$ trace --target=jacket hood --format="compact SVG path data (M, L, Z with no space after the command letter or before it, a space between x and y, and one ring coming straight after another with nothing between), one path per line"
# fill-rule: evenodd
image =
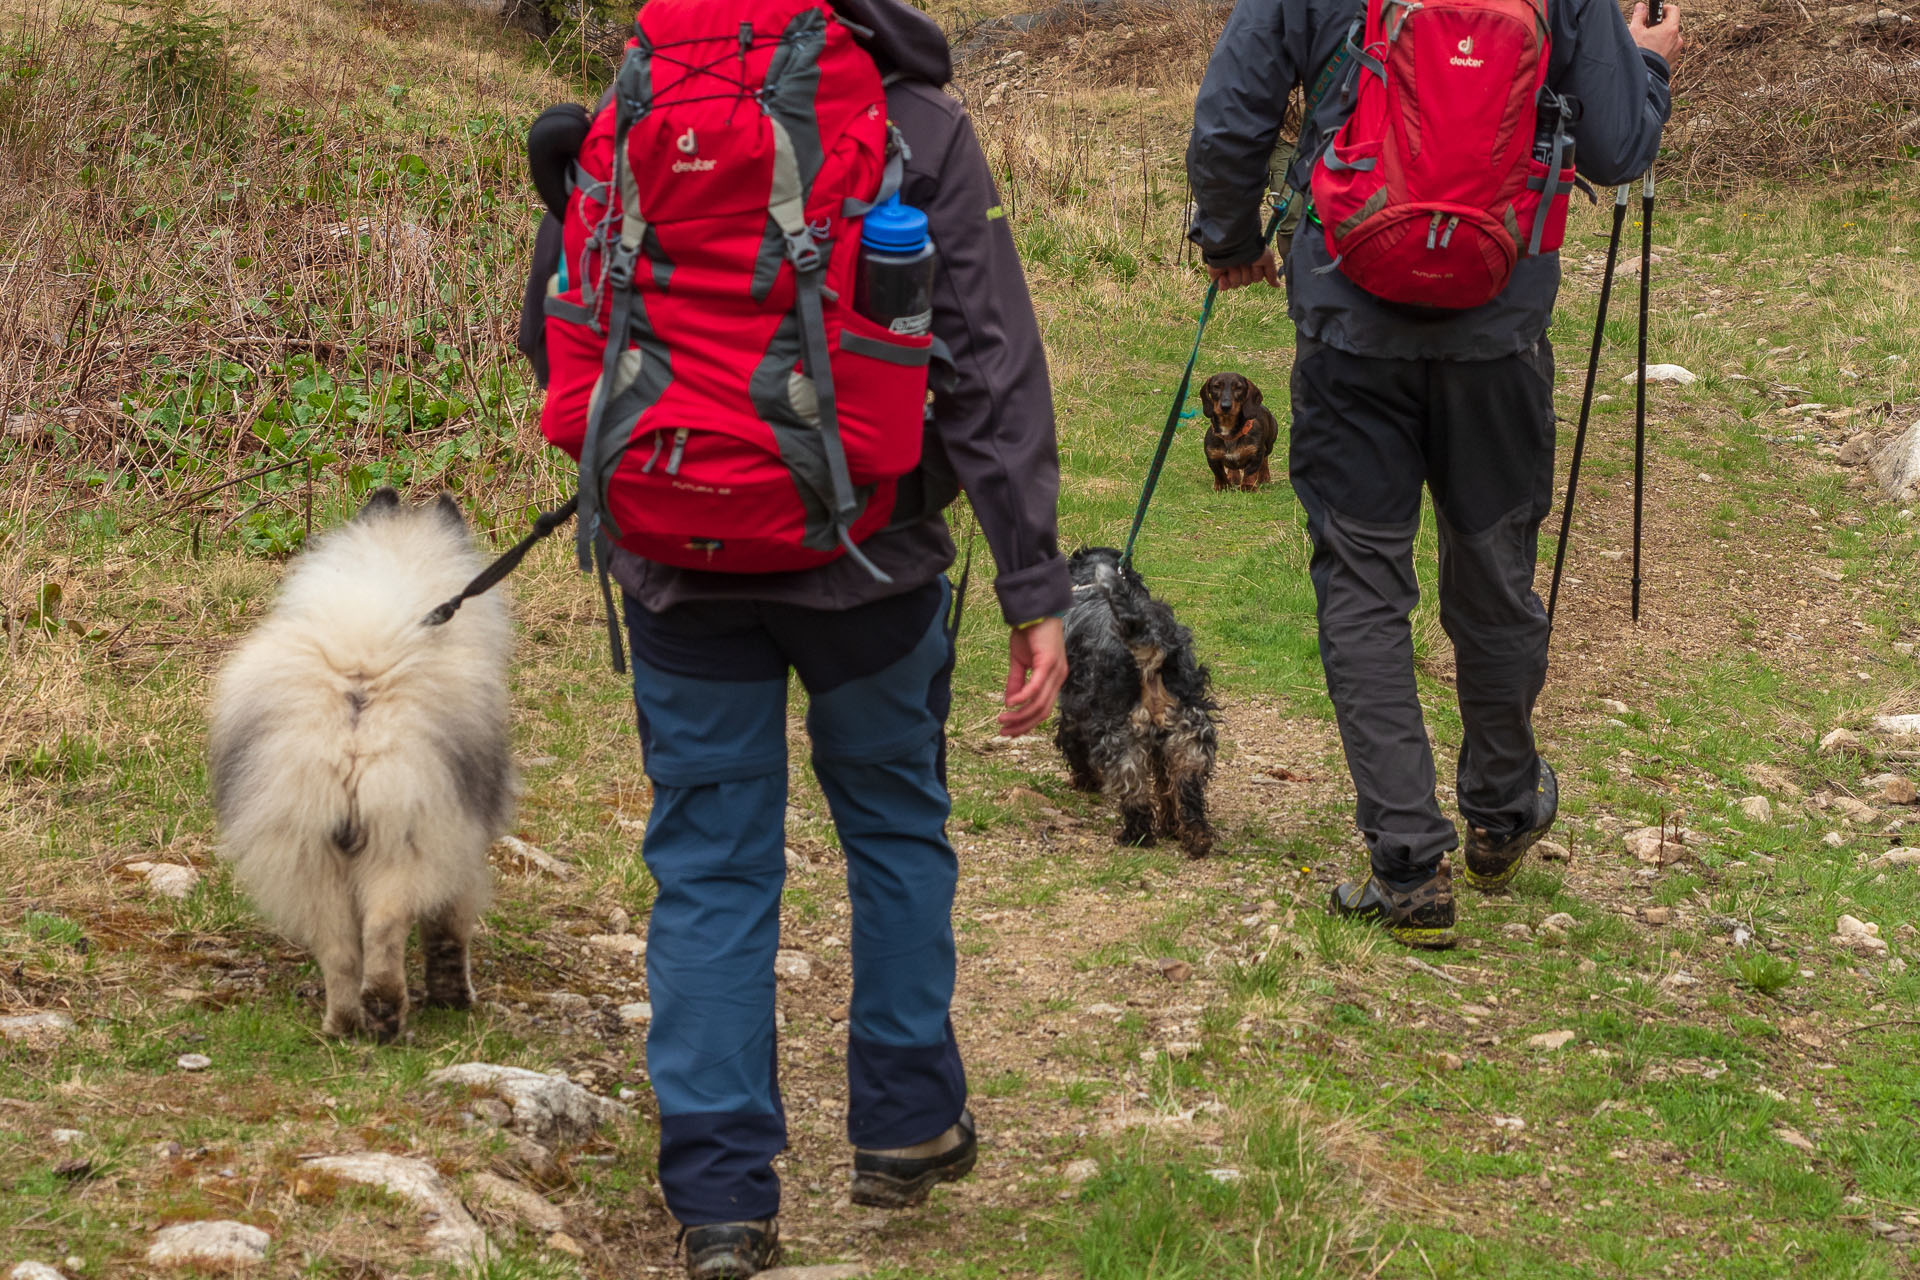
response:
M875 60L884 74L892 72L941 87L953 78L951 52L945 33L931 17L899 0L830 0L831 7L850 23L873 31L870 37L856 32L857 41Z

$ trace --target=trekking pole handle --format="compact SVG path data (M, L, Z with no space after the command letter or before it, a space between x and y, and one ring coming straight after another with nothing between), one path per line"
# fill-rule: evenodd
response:
M1647 21L1649 26L1658 26L1663 20L1663 13L1664 5L1663 0L1647 0L1648 10Z

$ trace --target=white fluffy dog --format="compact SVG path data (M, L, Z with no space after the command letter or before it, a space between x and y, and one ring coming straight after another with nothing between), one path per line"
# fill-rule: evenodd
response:
M471 1006L468 943L491 886L486 852L510 819L514 787L508 736L508 670L512 641L508 606L501 592L477 597L442 627L422 625L431 608L457 593L483 566L458 507L445 493L426 507L407 507L392 489L380 489L351 522L317 542L290 570L273 613L234 654L218 678L211 712L211 779L227 857L254 904L289 938L313 952L325 976L327 1034L366 1033L387 1042L402 1031L408 1003L404 963L409 929L418 920L425 950L427 1004L457 1008Z

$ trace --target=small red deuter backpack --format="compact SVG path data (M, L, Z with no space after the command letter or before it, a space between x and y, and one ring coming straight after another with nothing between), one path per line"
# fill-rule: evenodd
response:
M653 562L731 572L776 572L811 568L849 554L893 516L897 481L920 464L932 338L894 333L851 309L862 217L898 189L904 149L888 123L880 71L823 0L650 0L641 11L610 101L590 124L563 222L564 255L545 302L550 385L540 427L547 440L579 460L579 551L585 569L599 535Z
M1555 252L1564 239L1568 197L1576 181L1566 132L1578 108L1546 87L1551 41L1544 0L1369 0L1357 48L1352 112L1321 153L1310 178L1313 205L1338 268L1363 289L1388 301L1438 309L1466 309L1489 302L1503 290L1519 258Z

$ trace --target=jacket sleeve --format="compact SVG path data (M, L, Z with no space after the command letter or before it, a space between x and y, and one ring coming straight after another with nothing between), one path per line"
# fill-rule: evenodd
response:
M1584 0L1578 22L1578 36L1574 57L1561 91L1579 99L1583 112L1574 130L1578 168L1587 178L1602 185L1617 185L1644 174L1657 157L1662 131L1670 111L1669 69L1664 59L1634 45L1625 20L1612 0Z
M1281 0L1238 0L1212 54L1195 104L1195 121L1186 156L1187 172L1197 210L1193 234L1209 265L1230 266L1253 261L1260 253L1262 212L1271 159L1291 90L1303 76Z
M996 589L1005 619L1015 625L1066 610L1071 604L1071 579L1056 534L1059 469L1050 384L1043 345L1017 252L986 161L967 117L959 114L944 152L911 180L902 197L925 212L940 264L935 283L933 331L952 351L956 374L952 387L935 391L934 426L982 528L997 566Z

